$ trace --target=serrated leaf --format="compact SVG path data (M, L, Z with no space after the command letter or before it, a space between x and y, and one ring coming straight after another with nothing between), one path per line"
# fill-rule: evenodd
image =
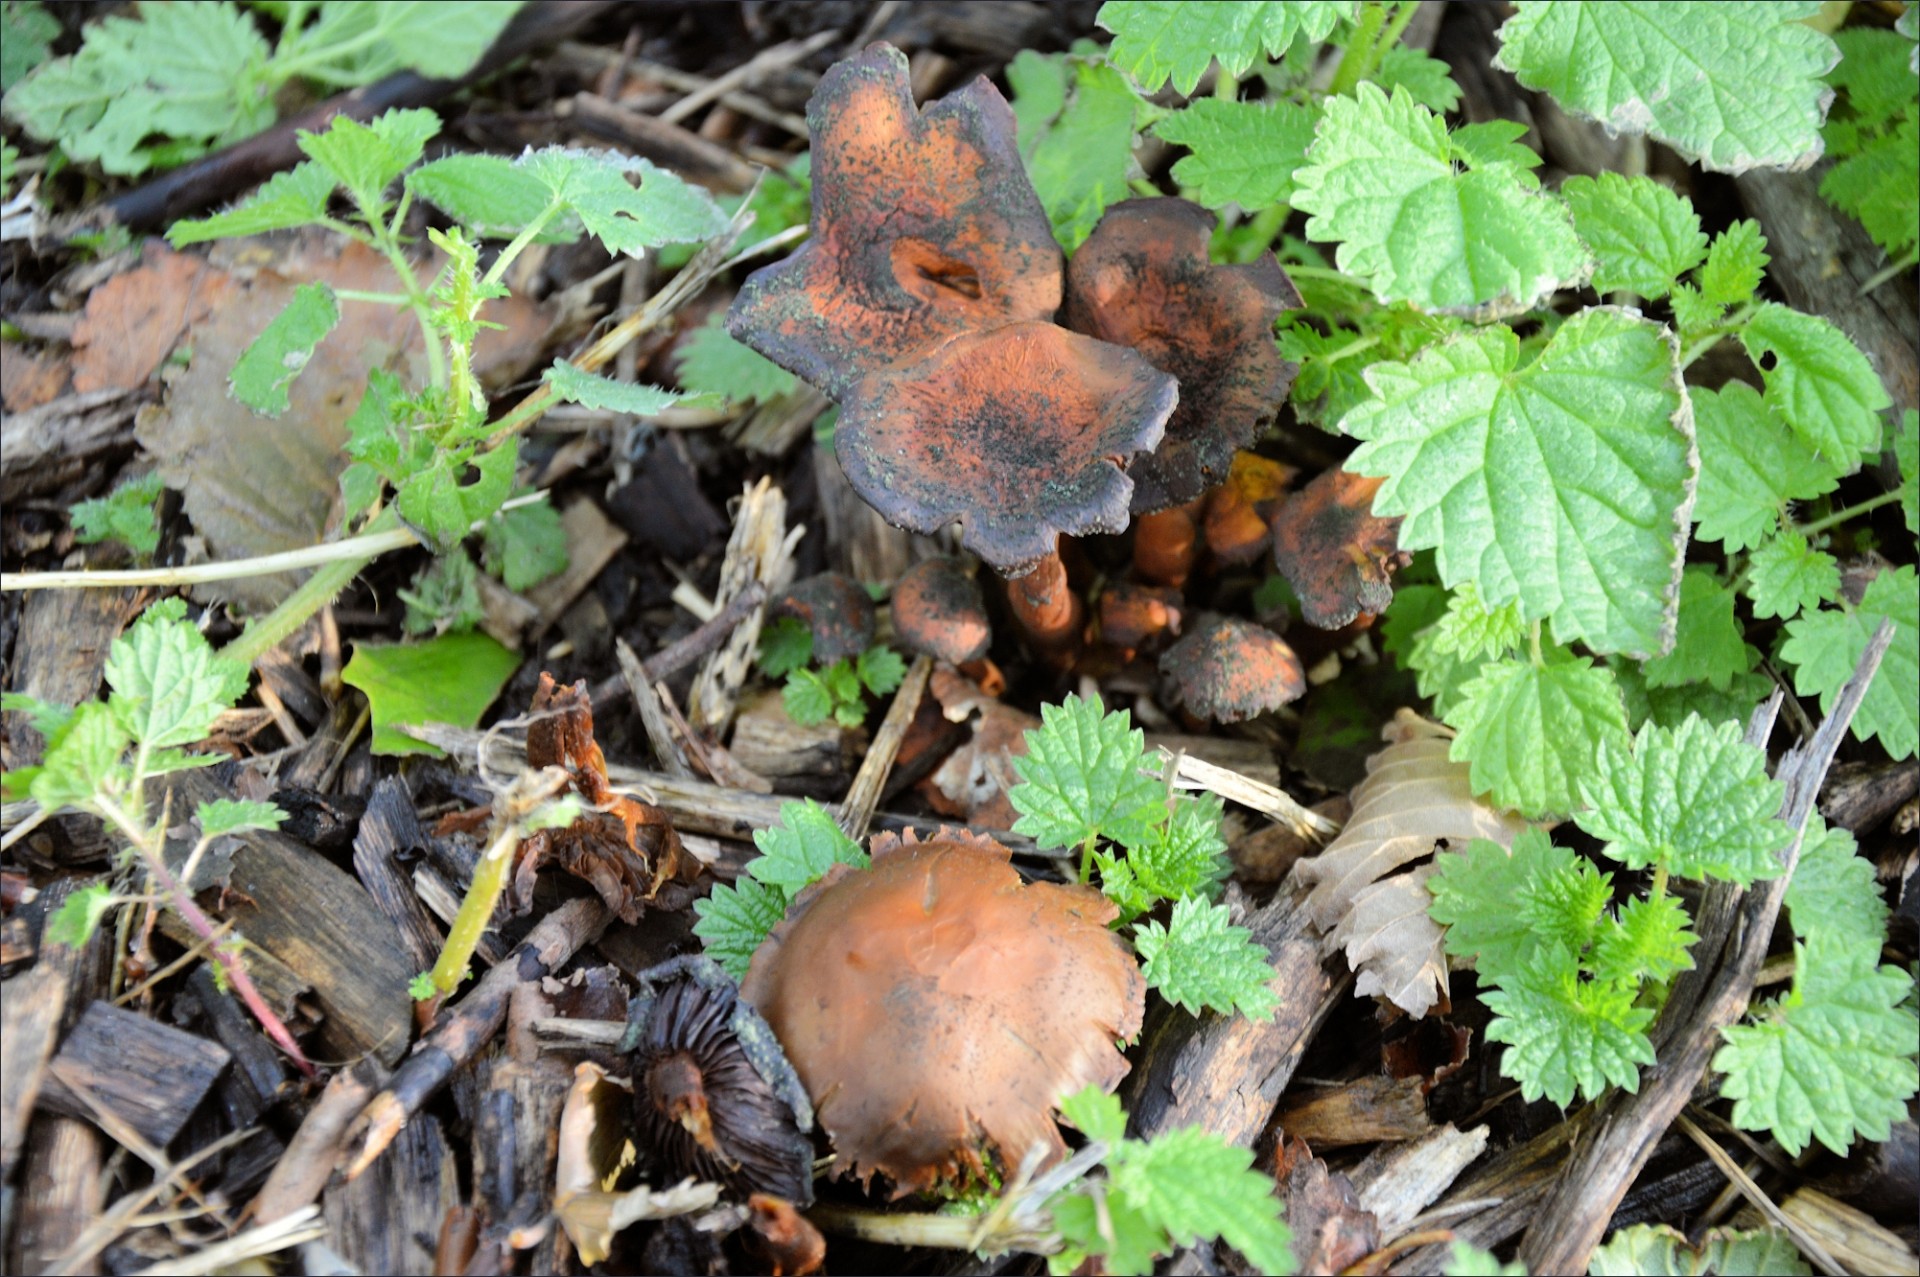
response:
M1455 591L1444 615L1436 625L1432 636L1433 648L1437 652L1470 661L1504 657L1521 648L1527 642L1528 628L1517 607L1511 603L1490 609L1481 602L1472 583L1467 581Z
M0 94L4 93L50 58L52 44L61 34L61 24L36 0L9 0L0 9Z
M1262 54L1277 59L1300 34L1310 41L1324 41L1338 21L1351 20L1357 6L1350 0L1296 0L1290 3L1271 0L1107 0L1095 18L1099 26L1115 34L1109 56L1114 64L1130 74L1150 93L1171 80L1178 92L1190 95L1211 61L1217 58L1226 74L1240 76Z
M1178 1246L1218 1237L1239 1251L1257 1272L1278 1274L1292 1271L1291 1232L1282 1220L1282 1208L1272 1176L1254 1169L1252 1151L1231 1144L1199 1126L1170 1129L1146 1144L1130 1143L1109 1160L1112 1189L1161 1228Z
M520 656L482 633L449 634L417 644L399 645L355 643L352 657L342 671L342 680L366 694L372 719L372 752L380 755L425 754L442 757L442 750L399 731L400 724L447 723L468 729L474 726L520 664Z
M1520 1082L1522 1097L1530 1102L1544 1095L1564 1109L1577 1093L1591 1100L1612 1084L1637 1093L1640 1066L1654 1064L1654 1052L1644 1030L1653 1018L1653 1009L1634 1005L1634 987L1610 982L1583 980L1573 954L1560 945L1543 945L1528 964L1496 989L1484 993L1481 1000L1496 1016L1486 1031L1487 1041L1509 1044L1501 1059L1501 1074Z
M1801 22L1818 12L1818 3L1741 0L1712 4L1522 0L1499 32L1502 48L1493 65L1513 72L1527 88L1549 92L1568 111L1601 122L1610 132L1646 133L1706 168L1736 174L1759 166L1802 167L1818 156L1827 90L1821 78L1839 58L1833 41Z
M1722 307L1743 304L1752 298L1764 275L1764 269L1771 259L1766 251L1767 242L1756 220L1737 220L1715 237L1700 275L1701 294L1705 302Z
M210 839L221 835L250 830L277 830L288 818L287 813L272 802L216 799L200 803L196 810L196 818L201 828L202 837Z
M1245 102L1203 97L1157 121L1152 130L1159 139L1186 147L1190 153L1174 163L1173 176L1190 198L1214 210L1233 204L1250 211L1293 200L1294 176L1313 140L1317 114L1311 107L1290 101Z
M1894 437L1892 449L1896 456L1901 478L1900 501L1908 532L1920 532L1920 414L1911 408L1904 412Z
M1168 1236L1126 1197L1107 1193L1099 1203L1084 1188L1056 1195L1049 1203L1049 1212L1066 1248L1061 1253L1049 1257L1049 1271L1059 1277L1075 1272L1092 1254L1100 1257L1100 1268L1116 1277L1148 1277L1153 1271L1155 1257L1172 1249Z
M1674 729L1694 714L1711 723L1734 722L1743 725L1749 720L1752 710L1774 690L1773 680L1763 673L1751 672L1735 677L1725 690L1717 690L1707 683L1690 683L1668 688L1649 688L1637 663L1611 657L1609 662L1626 705L1630 729L1636 731L1647 722Z
M1608 925L1606 910L1612 894L1612 875L1601 872L1589 860L1577 856L1571 860L1533 873L1513 905L1544 944L1559 944L1577 956L1583 955Z
M1785 1277L1810 1277L1811 1272L1789 1236L1773 1228L1750 1231L1711 1229L1699 1247L1691 1246L1683 1233L1667 1225L1636 1224L1613 1232L1604 1245L1594 1250L1587 1270L1590 1277L1691 1277L1703 1273L1734 1274L1779 1274Z
M479 589L477 568L461 544L446 554L436 556L418 572L409 586L395 592L407 606L401 629L410 636L471 630L484 617L485 607Z
M1294 206L1311 214L1306 231L1315 241L1337 241L1338 268L1365 280L1379 301L1405 300L1425 309L1468 308L1494 303L1525 311L1555 289L1584 280L1591 265L1563 204L1538 192L1530 170L1503 162L1459 172L1444 124L1402 88L1390 98L1374 85L1362 83L1353 98L1337 97L1326 101L1307 164L1295 174Z
M118 540L142 557L149 557L157 551L159 539L159 512L156 504L164 488L163 478L157 470L142 476L125 481L106 497L79 502L72 507L71 516L75 541L84 544L93 544L109 539Z
M1812 1137L1843 1156L1857 1135L1884 1141L1920 1084L1915 1058L1920 1022L1902 1003L1912 989L1912 977L1898 967L1878 965L1879 951L1833 929L1820 928L1795 943L1795 979L1790 994L1758 1011L1757 1022L1732 1026L1722 1032L1726 1042L1713 1057L1712 1068L1724 1074L1721 1095L1735 1100L1731 1119L1740 1129L1770 1132L1791 1155L1798 1155Z
M1750 357L1763 369L1766 401L1800 438L1837 466L1850 471L1859 460L1878 451L1881 434L1878 414L1890 404L1889 396L1864 354L1830 321L1771 302L1760 305L1742 330L1741 339Z
M536 179L612 254L628 254L670 243L691 243L704 240L724 229L728 219L708 195L674 175L643 160L622 157L609 152L550 148L526 154L517 163ZM642 177L638 190L628 181L631 173Z
M1127 1117L1117 1096L1111 1095L1095 1086L1087 1086L1078 1092L1061 1098L1059 1105L1062 1117L1090 1140L1101 1140L1113 1145L1125 1137Z
M1602 742L1625 739L1626 723L1621 697L1610 672L1584 656L1540 667L1521 661L1483 666L1480 676L1464 688L1451 724L1459 731L1450 753L1453 760L1470 762L1474 791L1488 794L1495 804L1532 817L1573 811L1578 801L1575 786L1578 778L1589 773Z
M747 865L747 873L755 879L786 892L789 898L824 875L833 865L843 863L864 869L870 864L868 854L842 832L829 811L812 800L784 803L780 810L780 824L754 831L754 841L761 855Z
M692 932L701 939L704 953L713 959L737 981L745 979L752 953L783 918L789 899L784 891L744 876L731 885L716 884L709 897L695 900L693 906L697 919Z
M782 690L783 707L794 722L803 726L818 725L833 717L837 702L835 695L821 674L805 668L796 668L789 672Z
M1840 571L1836 560L1824 551L1812 549L1801 531L1790 528L1756 550L1749 560L1747 591L1754 604L1754 617L1791 619L1837 598L1840 585Z
M1690 387L1700 465L1698 493L1693 513L1701 540L1723 542L1729 552L1759 546L1771 535L1788 503L1821 496L1837 487L1840 468L1795 435L1751 386L1731 380L1719 392Z
M473 524L495 514L511 492L518 451L518 439L511 439L490 451L470 455L467 449L437 453L427 465L406 476L397 486L394 508L399 517L417 532L431 549L447 554L471 532ZM467 470L475 471L473 482L464 482Z
M129 737L150 749L189 744L205 738L216 719L246 691L250 674L245 664L217 656L200 631L184 618L184 602L173 598L149 607L128 631L111 645L104 675L113 692L108 703Z
M676 359L679 385L689 394L717 395L734 402L765 402L792 391L799 379L726 333L721 316L716 315L682 344Z
M805 667L812 659L813 638L810 627L798 617L779 617L762 628L758 656L758 662L763 672L772 678L783 678L792 671Z
M545 497L535 502L505 510L487 523L483 533L482 558L484 566L512 591L521 592L564 571L568 563L566 531L558 512Z
M1253 1021L1271 1018L1280 1001L1267 985L1275 974L1266 948L1253 940L1250 930L1232 925L1227 907L1192 896L1175 902L1167 927L1153 920L1135 927L1133 936L1147 982L1169 1000L1196 1014L1205 1008L1230 1016L1236 1009Z
M1068 60L1070 89L1057 112L1042 121L1033 110L1021 121L1029 127L1020 135L1020 150L1028 174L1058 240L1069 251L1079 246L1091 233L1108 207L1130 196L1129 181L1139 171L1132 154L1136 117L1143 105L1120 72L1102 63Z
M1861 945L1877 956L1886 936L1889 910L1876 881L1873 862L1857 854L1857 843L1845 827L1829 827L1817 812L1809 815L1795 869L1784 896L1795 935L1803 940L1815 930L1830 929L1840 938Z
M1013 808L1022 813L1013 830L1034 838L1041 848L1078 847L1097 835L1130 847L1142 844L1167 817L1163 782L1143 772L1144 732L1131 728L1131 717L1125 709L1107 713L1098 697L1069 696L1063 704L1041 706L1042 727L1025 733L1027 754L1010 760L1021 781L1007 793Z
M117 903L109 884L101 880L74 891L46 921L43 933L44 943L78 950L84 946Z
M1596 256L1593 286L1603 293L1622 289L1653 300L1668 295L1677 279L1706 260L1707 238L1689 201L1652 179L1604 172L1598 178L1570 177L1560 189L1572 212L1576 232Z
M1666 984L1679 973L1695 967L1688 949L1699 937L1689 930L1690 918L1683 904L1675 895L1665 894L1658 897L1635 897L1622 906L1615 921L1601 930L1593 945L1592 962L1597 978L1636 986L1644 982Z
M167 231L168 242L176 248L213 239L241 237L318 224L327 216L327 203L337 186L334 176L318 163L306 161L273 176L238 206L204 219L177 221Z
M863 650L855 663L854 671L860 682L868 691L877 696L884 696L898 689L906 674L906 664L900 654L881 644Z
M1879 28L1859 26L1836 32L1833 37L1843 56L1828 77L1829 83L1846 94L1848 110L1859 120L1869 125L1883 124L1912 111L1920 94L1920 82L1914 67L1915 47L1912 37Z
M1735 678L1751 669L1754 660L1735 614L1735 594L1711 568L1688 568L1683 577L1675 639L1672 651L1643 663L1642 670L1649 687L1668 687L1703 681L1718 690L1726 690Z
M1530 365L1518 368L1519 340L1503 326L1471 333L1424 351L1412 363L1380 362L1365 373L1377 398L1356 408L1340 423L1343 431L1365 442L1344 463L1350 471L1387 479L1373 502L1377 516L1405 515L1398 539L1402 549L1434 548L1443 582L1472 582L1489 608L1517 600L1527 620L1549 617L1561 642L1583 639L1595 651L1651 655L1667 648L1674 623L1686 508L1693 484L1691 441L1675 370L1676 347L1666 331L1622 311L1595 307L1569 319Z
M556 196L544 182L513 160L503 156L479 154L450 155L419 166L406 176L407 189L442 209L471 232L484 237L503 238L514 236L541 218L555 204ZM572 238L557 232L555 238Z
M298 140L301 151L335 178L371 222L382 219L388 206L385 190L422 156L426 142L439 133L440 121L433 111L422 108L387 111L365 125L347 115L337 115L324 133L299 132Z
M1893 621L1894 639L1852 722L1852 735L1863 741L1877 737L1895 761L1912 756L1920 744L1920 585L1913 565L1882 571L1867 588L1860 606L1849 610L1823 609L1790 622L1779 654L1782 660L1795 667L1795 690L1802 696L1818 695L1823 713L1829 711L1882 618Z
M96 701L77 705L55 736L49 737L41 766L33 772L28 788L32 798L51 813L69 805L82 805L111 784L125 779L120 759L130 743L126 729L109 706Z
M1857 152L1841 160L1821 179L1820 194L1838 209L1858 219L1872 237L1892 258L1911 252L1920 240L1920 201L1913 196L1920 183L1920 120L1908 117L1883 136L1866 143Z
M1453 111L1459 104L1461 90L1451 77L1449 65L1422 50L1398 43L1382 55L1371 77L1389 94L1396 87L1404 87L1415 100L1428 109L1441 114Z
M245 349L231 371L230 385L234 396L257 413L277 418L290 407L288 388L308 364L315 348L341 320L338 302L332 289L322 282L297 285L289 302Z
M1544 831L1529 828L1515 837L1511 851L1488 839L1473 839L1463 851L1438 854L1428 887L1433 899L1429 914L1447 927L1445 945L1448 953L1472 959L1483 980L1498 982L1524 969L1544 939L1513 905L1537 879L1574 872L1576 858L1570 850L1551 843Z
M1640 730L1629 749L1623 739L1603 741L1591 774L1580 779L1580 794L1591 809L1575 814L1580 828L1607 842L1605 853L1633 869L1661 866L1680 877L1715 877L1743 885L1780 875L1779 852L1787 845L1791 832L1774 816L1781 804L1782 786L1767 777L1765 753L1744 742L1738 723L1710 724L1696 716L1671 730L1649 724Z
M1166 824L1153 828L1145 840L1129 848L1125 864L1146 892L1159 899L1178 900L1191 895L1210 899L1232 867L1219 831L1224 809L1223 801L1214 794L1200 793L1177 798Z
M565 360L556 359L543 378L559 399L589 408L636 416L654 416L680 400L681 396L678 392L641 384L620 382L585 371Z

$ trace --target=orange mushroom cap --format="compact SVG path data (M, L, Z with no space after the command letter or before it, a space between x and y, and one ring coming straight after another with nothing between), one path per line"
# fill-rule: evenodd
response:
M1158 449L1128 468L1135 485L1131 510L1140 514L1183 504L1225 480L1235 450L1248 446L1284 400L1299 367L1281 356L1272 333L1279 314L1304 304L1271 253L1243 265L1215 265L1208 254L1215 216L1189 201L1169 198L1127 200L1110 208L1070 263L1062 322L1074 330L1139 351L1154 367L1176 375L1181 397Z
M876 1171L893 1182L895 1196L980 1175L989 1149L1011 1168L1038 1144L1050 1165L1066 1153L1054 1116L1057 1098L1094 1084L1111 1091L1129 1067L1114 1042L1138 1032L1144 1011L1144 979L1123 942L1106 928L1117 908L1089 887L1022 882L1004 846L967 830L944 829L930 842L884 835L875 841L870 869L840 865L798 897L785 919L755 953L741 993L770 1023L814 1103L816 1117L833 1141L842 1171L868 1182Z
M1284 641L1263 627L1236 618L1215 616L1204 619L1162 655L1159 668L1175 701L1194 714L1221 722L1239 722L1297 699L1305 691L1305 679L1298 657Z
M895 635L906 648L957 665L985 656L991 640L991 626L979 585L960 559L938 556L916 564L900 577L893 590L890 608Z
M1371 502L1384 479L1355 475L1339 467L1323 472L1281 505L1272 523L1274 557L1277 568L1293 587L1306 622L1327 631L1343 627L1363 613L1379 614L1393 598L1392 574L1411 560L1411 555L1398 549L1397 536L1401 519L1374 516Z

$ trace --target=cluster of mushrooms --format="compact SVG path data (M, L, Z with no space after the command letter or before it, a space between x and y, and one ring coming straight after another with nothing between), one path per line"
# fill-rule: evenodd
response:
M812 240L787 259L752 275L727 315L729 332L839 402L836 454L856 492L895 525L929 534L958 522L962 544L1008 581L1008 606L1034 652L1064 668L1089 625L1060 553L1061 537L1135 529L1132 579L1106 587L1094 629L1108 645L1148 650L1181 628L1182 589L1204 546L1218 561L1247 562L1270 546L1315 624L1331 630L1383 605L1397 559L1391 536L1366 531L1371 484L1334 471L1279 507L1289 472L1244 450L1275 415L1297 371L1272 340L1276 318L1301 300L1274 257L1221 267L1208 258L1213 215L1180 199L1135 199L1114 206L1068 264L1020 162L1011 108L985 79L917 111L900 52L878 44L830 69L807 108L814 139ZM706 958L679 959L654 973L629 1018L639 1120L670 1169L804 1205L812 1201L815 1120L831 1142L836 1173L886 1181L895 1197L980 1176L991 1154L1006 1168L1063 1157L1056 1100L1092 1084L1112 1090L1129 1068L1119 1048L1142 1024L1145 984L1128 946L1108 929L1117 909L1089 886L1023 882L1003 845L963 829L924 841L880 835L866 870L841 865L801 894L758 952L739 990ZM1197 716L1232 722L1279 706L1304 689L1299 660L1276 634L1239 618L1202 616L1161 657L1172 698ZM890 612L900 645L958 665L984 657L992 637L980 587L963 559L922 561L895 585ZM873 608L858 584L830 574L796 586L778 609L808 621L821 660L857 655L872 639ZM1334 601L1300 583L1329 574L1345 582Z

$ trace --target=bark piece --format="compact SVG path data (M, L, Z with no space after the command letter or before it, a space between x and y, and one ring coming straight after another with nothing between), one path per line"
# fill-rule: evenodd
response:
M95 1113L87 1097L123 1121L156 1148L168 1145L232 1059L230 1053L217 1043L101 1000L89 1005L52 1060L39 1102L41 1106L72 1117L92 1119Z

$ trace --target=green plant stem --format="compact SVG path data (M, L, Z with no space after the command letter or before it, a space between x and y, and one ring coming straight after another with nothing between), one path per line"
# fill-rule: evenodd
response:
M1365 291L1361 282L1339 270L1329 268L1300 265L1288 265L1284 267L1290 278L1310 278L1349 286Z
M561 209L562 205L557 201L552 203L509 242L500 252L481 280L484 285L491 286L499 283L513 262L546 228Z
M369 219L374 227L373 246L386 257L399 279L422 332L429 369L429 381L435 388L444 389L448 383L444 356L439 347L439 334L433 319L431 299L419 285L418 279L402 248L397 236L387 225Z
M1377 0L1366 0L1328 91L1333 95L1350 94L1372 69L1377 56L1376 43L1386 19L1385 6Z
M1322 362L1330 365L1381 344L1382 339L1376 335L1359 337L1339 349L1322 356Z
M1920 263L1920 249L1913 249L1890 263L1863 282L1859 291L1863 296Z
M384 293L361 290L335 289L334 294L339 300L394 306L409 306L412 299L403 293Z
M1719 324L1713 327L1682 352L1679 367L1683 371L1708 352L1725 337L1737 332L1744 326L1754 309L1754 303L1749 303Z
M1899 500L1901 493L1896 489L1865 500L1811 522L1798 525L1800 531L1808 537Z
M1530 625L1528 638L1529 646L1529 654L1532 665L1537 669L1544 668L1544 660L1541 641L1542 625L1542 620L1534 620Z
M430 973L430 980L441 998L451 996L465 978L475 949L489 924L513 863L514 853L522 840L518 823L508 820L476 864L472 880L450 929L441 953Z
M235 951L220 943L215 924L194 901L184 884L171 872L158 850L153 832L144 829L119 804L104 794L96 794L92 804L98 814L118 828L132 845L176 911L196 936L208 943L209 954L225 974L232 988L269 1036L309 1079L317 1078L317 1073L283 1022L265 1000Z
M1422 0L1403 0L1375 45L1367 73L1374 71L1386 53L1396 46L1421 6Z
M1080 857L1078 881L1083 884L1090 883L1093 866L1093 854L1098 835L1095 831L1089 834L1083 844Z

